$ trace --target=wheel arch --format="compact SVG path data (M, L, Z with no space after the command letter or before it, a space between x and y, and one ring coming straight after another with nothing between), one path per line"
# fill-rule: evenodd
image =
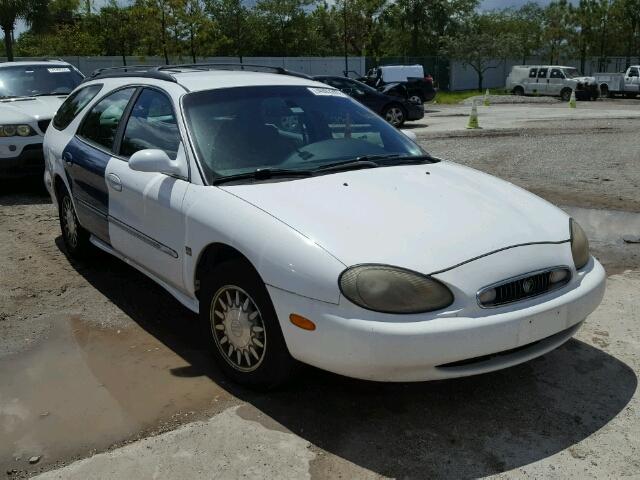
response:
M244 262L251 267L256 274L262 279L256 268L246 255L242 253L237 249L227 244L218 242L207 244L200 252L196 262L196 267L194 271L193 285L196 298L200 299L199 295L200 293L202 279L217 266L226 261L231 260L239 260Z

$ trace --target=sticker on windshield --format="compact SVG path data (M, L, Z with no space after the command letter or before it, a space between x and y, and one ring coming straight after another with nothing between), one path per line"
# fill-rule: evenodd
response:
M330 88L314 87L308 87L308 89L311 93L315 95L328 96L333 96L346 97L348 96L339 90Z
M58 67L56 68L47 68L47 71L50 73L62 73L69 72L70 70L69 68L65 67Z

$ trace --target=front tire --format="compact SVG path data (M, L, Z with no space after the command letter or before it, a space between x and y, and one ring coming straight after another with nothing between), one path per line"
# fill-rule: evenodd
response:
M257 273L245 260L229 260L215 267L204 279L200 299L200 318L203 326L206 330L212 352L215 360L226 376L238 383L257 390L269 390L286 382L294 373L297 363L290 355L284 339L276 313L264 284Z
M68 191L64 190L59 200L59 219L64 245L69 256L76 259L83 259L87 257L91 251L92 246L89 240L90 236L89 232L80 225L71 197Z
M567 102L569 101L571 97L572 89L568 88L566 88L561 91L560 96L563 101Z

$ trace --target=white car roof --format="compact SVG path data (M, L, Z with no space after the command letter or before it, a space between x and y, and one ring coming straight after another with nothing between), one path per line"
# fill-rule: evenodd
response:
M190 92L234 87L257 86L309 86L334 89L328 85L314 80L287 74L270 73L250 71L224 70L190 71L175 72L164 70L162 74L168 74L176 80L176 82L150 77L143 74L139 76L132 75L89 78L83 85L98 83L106 85L111 88L129 85L152 85L160 87L170 84L177 84L182 86Z
M250 86L289 85L329 87L325 84L313 80L290 75L248 71L220 70L214 70L210 71L194 71L188 72L172 73L178 83L191 91L198 91L222 88Z

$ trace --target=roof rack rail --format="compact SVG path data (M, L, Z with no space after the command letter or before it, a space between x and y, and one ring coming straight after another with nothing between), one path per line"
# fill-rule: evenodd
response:
M151 65L133 65L129 66L108 67L97 69L85 78L82 82L103 78L136 77L151 78L177 83L176 79L168 73L159 70L157 66Z
M182 64L161 66L157 67L157 71L167 71L183 69L204 70L234 70L261 71L261 69L270 70L278 74L287 75L303 78L310 79L309 75L299 72L294 72L279 66L274 66L254 64L238 63L194 63L192 64Z

